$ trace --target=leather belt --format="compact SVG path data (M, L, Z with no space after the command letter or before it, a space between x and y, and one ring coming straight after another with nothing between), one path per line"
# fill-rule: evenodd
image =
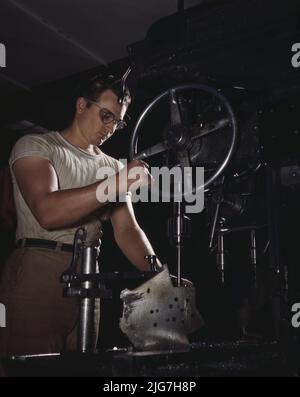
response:
M73 245L50 240L41 239L29 238L25 238L23 239L19 239L17 242L17 247L21 248L26 247L43 248L55 250L59 250L69 252L73 252Z

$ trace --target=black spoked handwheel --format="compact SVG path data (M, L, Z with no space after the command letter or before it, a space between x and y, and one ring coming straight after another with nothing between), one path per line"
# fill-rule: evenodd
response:
M187 84L170 88L154 98L139 117L133 132L130 143L130 158L146 160L159 154L167 155L171 153L176 165L182 167L193 167L197 165L211 168L209 176L200 184L193 184L192 189L194 194L201 189L207 189L224 171L233 156L237 138L237 122L232 108L226 97L217 90L209 86L198 84ZM169 115L169 119L166 127L162 129L160 142L149 146L145 149L140 149L140 140L145 120L163 102L167 103ZM214 141L211 146L208 141Z

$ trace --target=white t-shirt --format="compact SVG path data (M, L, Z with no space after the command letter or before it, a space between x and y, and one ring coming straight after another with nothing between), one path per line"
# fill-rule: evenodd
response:
M102 221L108 218L110 208L109 204L89 216L84 222L70 228L48 231L42 228L27 205L19 189L12 167L15 161L23 157L30 156L35 156L43 158L49 161L55 169L57 175L59 190L83 187L94 183L98 180L96 176L100 167L110 167L114 169L116 173L123 167L121 162L102 152L97 155L90 154L68 142L59 132L50 132L42 135L34 134L26 135L17 141L10 155L9 162L12 178L15 204L17 215L17 223L16 240L24 238L35 238L59 241L65 243L72 244L74 239L74 235L77 228L92 223L92 228L101 232L102 226Z

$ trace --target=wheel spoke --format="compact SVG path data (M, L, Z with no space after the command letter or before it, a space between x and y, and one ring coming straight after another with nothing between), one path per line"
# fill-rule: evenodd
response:
M160 153L162 153L168 150L169 148L169 147L166 142L162 142L146 149L134 156L134 159L145 159Z
M231 123L229 118L225 118L212 123L210 123L206 126L202 128L200 126L200 130L199 132L199 127L192 127L192 129L191 129L193 134L191 138L192 140L196 140L197 139L202 138L212 133L217 132Z
M172 126L180 124L182 124L181 117L180 109L178 103L178 101L176 97L176 91L173 89L172 88L169 92L170 107L171 123Z

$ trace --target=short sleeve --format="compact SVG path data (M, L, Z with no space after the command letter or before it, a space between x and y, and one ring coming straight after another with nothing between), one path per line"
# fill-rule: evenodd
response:
M107 166L113 169L115 173L117 173L121 171L125 166L123 162L102 152L104 157L100 159L101 163L101 166ZM126 159L125 160L126 162Z
M14 146L10 155L9 162L10 170L14 162L21 158L28 156L34 156L42 158L47 160L52 163L52 151L50 146L48 142L44 139L42 135L34 134L30 134L24 136L18 140Z

